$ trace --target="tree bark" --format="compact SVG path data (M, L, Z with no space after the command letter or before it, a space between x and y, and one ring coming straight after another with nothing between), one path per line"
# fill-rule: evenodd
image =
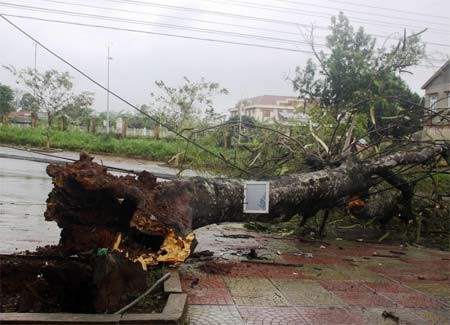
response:
M91 157L82 153L78 162L65 165L48 165L47 172L53 179L54 187L47 201L46 219L56 221L63 230L61 236L61 246L69 253L73 253L101 247L113 247L117 232L124 234L124 250L137 257L147 246L157 250L171 231L177 236L184 237L195 229L209 224L231 221L269 220L279 216L289 218L296 214L302 214L305 218L315 215L319 210L331 208L346 201L350 196L359 196L375 184L375 177L382 176L389 178L389 171L398 166L424 163L439 154L446 155L448 147L437 146L415 152L399 153L375 160L363 162L347 162L336 168L322 170L301 174L292 174L269 179L270 187L269 215L243 214L243 182L237 179L207 178L198 177L167 182L157 182L156 177L147 172L143 172L136 177L130 176L117 177L107 172L105 168L93 162Z

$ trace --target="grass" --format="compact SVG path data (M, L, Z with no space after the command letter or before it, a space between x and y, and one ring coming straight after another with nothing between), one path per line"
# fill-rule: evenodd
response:
M65 131L51 130L50 141L51 147L77 151L80 150L86 150L90 152L114 154L145 158L151 160L166 161L177 153L177 143L173 141L159 140L145 138L131 138L119 139L111 135L99 134L95 134L78 131ZM28 128L6 125L0 125L0 143L37 147L45 147L46 139L46 130L43 128ZM188 154L186 161L192 159ZM182 150L184 146L179 146Z
M170 139L162 139L158 140L147 138L118 138L113 135L99 134L94 134L76 130L64 131L52 129L50 133L50 147L76 151L85 150L91 153L105 153L119 156L123 156L147 159L149 160L166 162L178 153L180 153L180 163L186 168L225 173L223 163L206 152L190 144L187 146L186 141ZM40 147L44 148L46 145L46 128L39 128L22 127L11 125L0 125L0 143L33 147ZM225 149L206 142L201 144L215 154L231 157L235 157L235 152L230 149Z

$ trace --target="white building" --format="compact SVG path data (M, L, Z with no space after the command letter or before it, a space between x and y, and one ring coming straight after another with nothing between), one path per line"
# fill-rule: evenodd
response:
M429 109L425 113L426 117L423 130L423 138L426 140L431 139L438 140L450 141L450 72L450 59L446 63L431 76L422 87L425 92L425 107Z
M304 112L306 106L304 100L295 97L283 96L264 95L245 99L238 102L234 107L229 110L231 118L239 115L253 117L256 121L271 123L276 122L297 121L301 123L307 123L309 120L309 116L305 113L295 113L299 107Z

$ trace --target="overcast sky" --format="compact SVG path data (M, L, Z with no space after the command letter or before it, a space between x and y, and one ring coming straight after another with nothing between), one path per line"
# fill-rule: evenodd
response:
M296 66L304 64L310 56L308 45L302 44L304 27L313 23L316 27L316 43L323 43L331 17L341 10L348 16L355 27L363 26L367 32L381 36L402 34L404 25L409 33L416 32L427 27L423 38L427 43L427 51L436 59L412 70L412 75L405 74L404 78L412 88L422 94L420 87L433 72L439 67L450 52L450 2L446 0L399 0L395 1L381 0L317 0L313 1L303 0L200 0L192 1L170 0L141 0L137 1L115 0L0 0L0 13L136 30L231 42L246 43L304 51L300 52L232 44L126 31L113 30L33 20L7 16L15 23L51 49L86 72L101 83L106 84L107 66L107 46L111 45L111 89L135 104L150 104L150 92L156 90L154 80L164 80L167 84L175 86L180 84L184 75L195 81L203 77L207 80L218 82L230 91L229 95L217 97L215 102L217 111L225 111L236 103L239 99L266 94L281 95L295 95L286 77L293 73ZM12 65L17 68L34 67L34 43L0 18L0 65ZM55 69L69 72L75 77L76 91L93 91L96 98L94 108L100 112L106 109L106 93L43 49L37 48L37 66L38 70ZM0 67L0 83L18 87L9 72ZM111 99L111 109L115 111L130 109L120 101ZM81 17L79 13L103 17ZM42 12L41 8L48 8L53 11Z

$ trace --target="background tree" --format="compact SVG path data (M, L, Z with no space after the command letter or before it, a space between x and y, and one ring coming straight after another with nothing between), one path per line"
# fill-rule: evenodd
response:
M93 116L93 112L92 105L94 102L94 94L90 92L84 92L80 94L75 96L74 96L70 102L62 108L61 114L67 116L72 124L79 126L88 121Z
M213 99L214 95L219 94L229 94L225 88L221 88L218 83L205 81L203 78L197 82L184 77L184 84L177 87L171 87L167 85L162 81L156 81L155 83L160 90L159 94L150 93L154 101L153 109L155 114L165 118L167 122L177 130L182 130L185 128L192 127L193 123L197 121L201 117L212 116L214 112Z
M419 105L422 98L412 91L400 77L400 72L407 72L407 68L418 64L425 56L425 47L418 34L401 37L396 44L389 46L384 43L381 47L377 47L376 39L365 32L362 27L355 31L347 18L341 12L338 17L333 17L330 25L331 33L327 38L326 43L329 53L323 51L317 52L314 45L313 29L309 38L317 63L310 59L303 68L297 67L292 83L294 89L303 97L315 99L323 109L329 112L338 123L350 117L349 113L366 115L367 121L367 127L369 131L377 128L377 132L371 132L371 140L375 142L380 140L380 136L386 135L390 119L401 112L406 116L404 120L411 120L411 115L420 116L421 112L417 112L415 105ZM397 128L397 137L420 129L420 122L403 129L401 133ZM343 129L336 133L342 135L347 129ZM393 100L393 96L401 100Z
M50 129L55 118L63 109L63 108L73 104L77 97L72 90L73 88L72 78L68 72L60 72L56 70L48 70L42 73L34 69L29 68L18 71L13 66L9 66L5 68L10 71L13 75L17 77L22 84L33 94L37 102L40 111L44 112L47 116L46 145L48 149L50 145Z
M15 107L13 103L14 96L14 92L13 91L9 86L0 84L0 119L1 119L9 113L15 110Z
M27 92L21 96L20 102L19 100L20 107L24 110L36 113L39 111L38 101L37 100L31 93Z

